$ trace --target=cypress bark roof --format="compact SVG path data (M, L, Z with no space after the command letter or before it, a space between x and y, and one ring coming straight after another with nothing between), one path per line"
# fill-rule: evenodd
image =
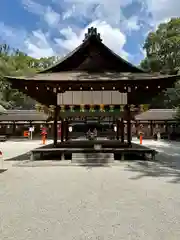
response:
M102 43L102 40L99 33L97 33L97 29L92 27L88 29L88 33L85 34L85 38L82 44L81 44L74 50L68 54L57 63L45 70L41 71L41 73L54 73L64 71L91 71L98 72L105 71L126 72L139 73L143 73L143 70L133 65L115 53Z
M0 115L0 121L46 121L48 117L47 115L42 112L38 112L35 110L7 110L5 114Z
M151 109L147 111L140 114L136 115L135 119L138 120L144 121L153 120L175 120L176 110L174 109Z
M35 110L7 110L6 114L4 114L0 115L0 121L47 121L49 116L42 112L38 112ZM175 120L176 110L174 109L151 109L147 111L142 113L135 116L135 120L146 121L154 120L155 121Z

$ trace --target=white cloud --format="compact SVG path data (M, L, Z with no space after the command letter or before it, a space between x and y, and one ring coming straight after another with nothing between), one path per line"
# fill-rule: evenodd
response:
M155 27L160 23L166 21L171 18L174 17L180 17L180 1L178 0L139 0L143 2L144 5L144 9L145 7L147 11L148 12L152 14L152 20L151 24L155 26Z
M129 32L133 30L135 31L139 30L137 18L135 16L129 19L129 21L126 20L123 14L122 7L124 7L133 2L133 0L89 0L63 0L65 1L53 0L65 9L61 14L61 15L52 10L51 6L44 6L32 0L22 0L24 5L27 10L33 13L38 15L46 21L49 25L53 25L57 27L57 33L60 28L60 34L64 36L64 38L58 37L54 38L57 48L58 44L61 47L60 54L64 54L71 51L81 43L88 28L92 26L97 27L99 33L100 33L104 43L111 49L125 58L128 58L129 55L123 48L126 42L126 37L124 33L120 29L121 25L124 30ZM43 46L38 45L38 47L36 42L30 43L31 37L28 45L28 50L32 56L36 56L38 57L40 53L45 53L41 50L37 51L37 47L40 48ZM85 19L92 22L84 28L80 28L79 23ZM80 21L77 23L73 22L72 18ZM53 53L51 46L49 52L49 54ZM46 47L48 46L48 42L46 42ZM49 28L49 33L51 30ZM61 24L57 23L61 22Z
M11 41L13 44L14 49L18 49L27 53L31 56L37 58L45 57L49 57L57 54L56 53L53 49L48 35L44 33L40 30L33 31L30 35L29 33L24 30L20 29L16 29L5 25L4 23L0 22L0 37L2 41L9 44Z
M25 44L27 48L29 55L35 58L48 57L52 57L50 56L56 55L56 54L52 48L48 38L48 34L45 34L40 30L36 31L33 31L31 36L30 37L26 39Z
M139 20L138 16L131 16L131 17L123 21L123 22L122 26L126 33L127 30L127 34L133 32L131 31L136 31L140 30L141 26L139 22Z
M96 20L109 22L108 23L108 24L113 25L117 25L125 19L122 9L122 7L124 7L133 2L135 0L85 0L87 1L81 0L64 0L65 3L71 4L73 10L69 16L70 18L72 14L75 17L85 16L86 17L91 17L92 21ZM68 9L67 12L69 13L71 10Z
M123 50L124 45L126 42L126 38L124 34L117 28L113 28L107 23L106 22L94 21L81 31L79 35L74 32L71 28L62 29L60 32L64 35L65 39L60 38L56 38L55 40L57 44L68 51L72 51L75 48L80 44L81 44L84 38L84 36L87 31L89 27L97 27L102 39L103 39L104 44L108 46L111 49L117 54L119 54L123 57L125 58L129 57L127 52Z
M12 43L13 41L13 46L14 48L18 48L20 42L21 47L22 45L25 40L27 36L27 32L23 29L19 29L13 28L9 26L7 26L2 22L0 22L0 38L3 42L8 43L9 43L9 39Z
M0 24L0 34L6 39L9 37L13 43L21 49L27 51L32 57L50 56L56 54L65 54L79 45L82 41L87 28L93 26L97 28L105 44L116 53L121 55L122 57L132 59L131 57L124 49L128 39L136 32L144 39L144 32L147 32L151 29L142 29L147 24L154 28L161 22L173 17L180 16L180 0L60 0L51 0L48 5L40 4L38 0L21 0L25 9L30 12L39 16L40 23L38 24L38 28L42 23L42 29L36 29L31 33L27 33L25 30L13 29L2 24ZM125 15L124 8L126 8L132 3L134 4L138 2L141 3L142 7L139 12L131 10L131 15ZM51 2L56 3L56 8L52 8ZM142 50L139 47L139 54L143 54ZM41 30L46 28L46 32Z
M44 6L31 0L22 0L22 1L24 8L30 12L35 14L39 16L51 27L56 27L60 20L60 14L59 14L51 8L53 7L48 6Z

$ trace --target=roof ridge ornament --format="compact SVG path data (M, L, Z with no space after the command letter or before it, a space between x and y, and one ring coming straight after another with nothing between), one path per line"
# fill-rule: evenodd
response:
M97 28L91 27L92 28L88 28L88 32L86 34L85 32L85 37L83 41L83 42L89 38L89 37L94 36L100 41L102 41L101 36L100 38L100 33L97 32Z

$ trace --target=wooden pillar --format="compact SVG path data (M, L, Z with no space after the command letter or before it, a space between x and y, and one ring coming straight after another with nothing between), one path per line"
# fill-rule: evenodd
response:
M153 121L150 121L150 134L152 138L153 135Z
M168 121L165 121L165 132L168 133Z
M54 147L58 146L57 145L57 136L58 138L57 133L57 129L58 115L58 106L55 106L54 113L54 126L53 130L55 131L53 133Z
M121 139L121 143L124 143L124 122L123 118L121 118L120 125L120 129Z
M131 145L131 139L132 141L131 137L132 138L131 134L132 136L131 129L131 115L130 108L131 107L127 106L127 111L126 109L127 113L127 139L128 145Z
M65 128L64 130L65 126L65 123L63 118L61 121L61 142L65 141L64 140L64 134L65 130L64 132Z
M65 129L65 141L68 141L68 137L69 129L68 119L66 119L65 123L64 121L65 127L64 126Z
M16 124L14 120L13 123L13 129L12 136L15 136L16 134L15 135L16 131Z

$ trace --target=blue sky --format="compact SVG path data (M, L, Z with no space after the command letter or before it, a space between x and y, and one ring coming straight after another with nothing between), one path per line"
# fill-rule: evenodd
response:
M144 58L143 44L148 32L156 28L159 23L166 21L170 18L180 16L180 0L1 0L0 17L0 43L8 43L11 47L19 49L36 58L45 57L56 55L62 56L71 51L81 43L83 39L88 27L96 26L102 38L104 43L115 52L136 65Z

